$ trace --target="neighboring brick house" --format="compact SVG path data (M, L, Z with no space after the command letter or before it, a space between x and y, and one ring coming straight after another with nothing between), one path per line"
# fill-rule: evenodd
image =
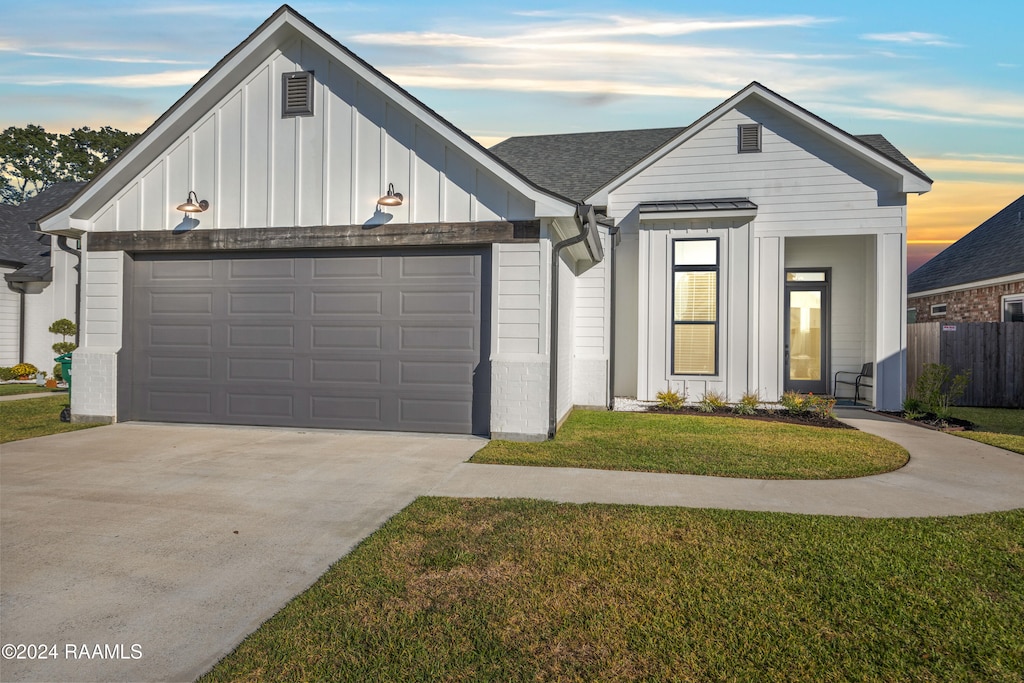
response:
M950 321L955 322L1024 322L1024 194L1003 209L909 275L908 280L908 322Z

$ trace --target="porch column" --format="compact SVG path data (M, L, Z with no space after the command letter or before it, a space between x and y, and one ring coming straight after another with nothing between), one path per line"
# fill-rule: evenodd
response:
M901 410L906 386L906 261L905 232L880 233L877 238L876 259L876 314L877 318L875 354L875 407L879 410Z

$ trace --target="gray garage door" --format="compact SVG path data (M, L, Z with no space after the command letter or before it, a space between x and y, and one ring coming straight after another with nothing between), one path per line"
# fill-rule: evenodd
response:
M131 363L128 401L133 419L164 421L487 434L489 407L489 369L487 365L489 301L488 252L425 251L413 254L350 252L156 256L140 255L134 262L130 289L132 320L128 328Z

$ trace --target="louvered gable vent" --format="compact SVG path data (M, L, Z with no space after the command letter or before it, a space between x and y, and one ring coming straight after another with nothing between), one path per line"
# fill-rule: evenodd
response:
M286 73L282 74L282 117L303 116L313 115L313 71L308 71Z
M747 152L761 152L761 124L742 124L738 126L738 151L742 153Z

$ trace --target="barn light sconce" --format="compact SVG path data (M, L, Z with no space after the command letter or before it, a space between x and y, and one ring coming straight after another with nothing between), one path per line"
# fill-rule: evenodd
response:
M196 213L206 211L209 207L209 202L206 200L199 200L198 197L194 191L189 191L186 202L176 206L177 210L186 213Z
M393 183L389 183L387 193L376 201L379 206L399 206L403 204L404 198L402 194L395 192Z

